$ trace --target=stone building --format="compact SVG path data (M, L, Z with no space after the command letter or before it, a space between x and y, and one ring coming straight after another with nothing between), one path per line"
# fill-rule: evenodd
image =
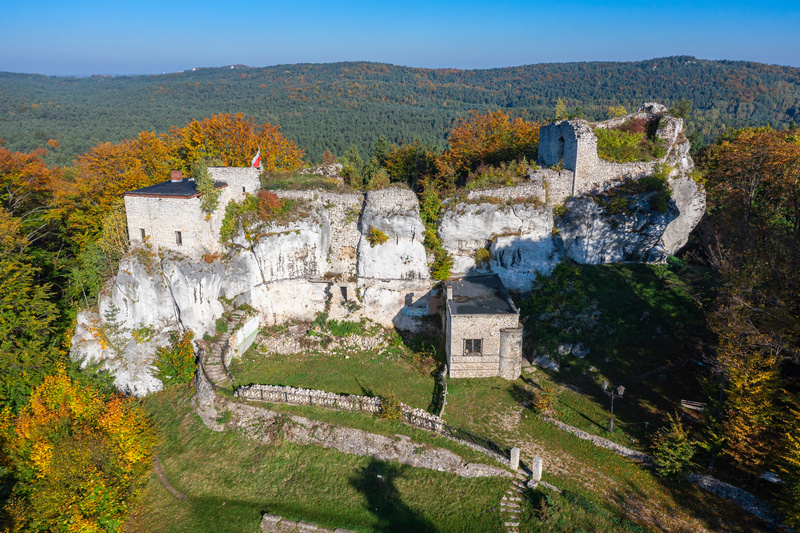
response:
M226 206L230 200L241 201L248 194L255 194L260 188L259 171L255 168L211 167L207 170L215 181L215 186L221 192L217 209L208 217L201 209L200 194L193 179L184 179L180 171L172 170L169 181L127 192L124 196L129 236L132 246L147 242L161 249L169 249L189 255L220 251L219 234Z
M656 164L665 163L674 167L673 174L688 173L693 169L688 166L686 155L688 145L683 127L683 119L671 116L663 105L645 102L636 113L598 123L591 123L582 119L564 120L543 126L540 130L537 164L547 167L562 165L563 169L556 177L548 176L548 195L550 203L560 203L571 197L602 190L615 185L620 179L638 178L652 174ZM597 155L597 138L594 132L596 128L614 128L631 119L643 119L657 123L655 137L665 150L665 156L657 160L620 163L603 160Z
M493 274L467 277L449 281L445 284L446 296L445 323L446 347L449 376L454 378L499 376L511 380L518 378L521 371L523 329L519 320L519 311L513 303L499 277Z

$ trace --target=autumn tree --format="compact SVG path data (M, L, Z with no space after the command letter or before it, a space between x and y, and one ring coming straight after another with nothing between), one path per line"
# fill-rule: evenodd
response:
M404 143L399 146L393 145L387 153L385 166L393 182L404 181L414 190L418 189L421 180L434 177L436 173L436 165L437 151L433 148L424 144L418 138L411 143Z
M25 402L32 389L51 371L59 354L53 338L56 328L58 311L52 297L50 285L37 279L39 269L32 264L25 250L30 241L20 232L24 222L11 214L0 206L0 409L7 407L16 410Z
M193 121L183 128L170 130L170 135L178 146L178 156L187 170L196 162L203 159L209 160L216 159L226 166L247 166L260 147L262 168L267 172L292 170L301 166L303 153L295 144L280 133L279 128L268 123L257 125L252 118L246 118L242 112L233 115L222 114L198 121Z
M681 477L691 465L694 454L694 446L680 420L678 416L668 415L669 426L660 429L654 438L653 449L655 464L658 469L658 474L663 476L677 479Z
M723 388L719 419L713 420L715 437L734 465L757 480L762 471L780 461L787 448L781 444L782 413L786 403L796 400L799 383L793 368L800 359L800 330L797 319L800 314L800 287L796 274L800 261L798 246L800 208L800 145L795 131L777 132L765 127L730 131L706 150L703 160L708 194L709 216L698 234L700 248L718 277L718 296L709 318L712 330L717 336L716 350L711 363Z
M473 110L469 116L460 120L452 129L448 139L451 148L444 152L437 162L440 177L453 176L463 183L468 173L480 164L491 165L498 165L503 162L520 161L524 158L536 160L540 124L528 122L520 118L511 119L504 111L498 111L481 114Z
M94 387L72 381L62 370L48 377L32 394L29 402L16 417L9 417L7 412L2 421L5 454L16 480L12 497L5 511L13 521L13 530L42 531L119 531L128 515L133 499L149 470L156 437L143 412L128 399L120 395L106 396Z

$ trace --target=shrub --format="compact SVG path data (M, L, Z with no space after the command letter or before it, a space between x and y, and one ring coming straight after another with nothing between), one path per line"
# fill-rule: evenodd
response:
M555 218L563 218L568 214L569 210L565 202L564 204L557 205L553 206L553 214Z
M222 190L215 187L215 181L210 175L204 162L198 162L192 170L192 175L195 180L197 190L201 196L201 208L206 214L206 220L210 219L210 214L214 212L218 207L219 199Z
M381 409L380 418L388 420L401 420L402 418L401 403L395 394L390 389L381 400Z
M380 230L372 226L369 231L367 236L367 240L370 244L371 248L377 245L383 244L388 241L388 237Z
M659 475L676 479L681 477L692 465L692 459L694 455L694 447L680 421L677 416L668 415L669 426L660 430L655 437L653 447L654 459Z
M371 176L369 183L369 189L382 189L390 186L390 177L385 168L380 168Z
M333 319L327 321L327 328L332 335L339 337L344 337L360 333L362 329L362 323L351 321L346 321L344 320L340 321Z
M594 130L597 140L597 149L598 157L606 160L620 163L638 161L646 161L663 158L667 154L663 146L656 142L656 134L661 117L656 117L651 119L639 118L632 118L614 128L598 128Z
M276 212L282 210L283 204L280 198L273 192L265 190L260 190L257 194L258 201L257 206L257 211L260 218L265 221L270 220Z
M206 263L212 263L217 260L218 260L222 257L220 253L218 252L214 252L212 253L208 253L204 254L203 259Z
M217 318L216 321L215 325L215 329L218 334L226 333L228 330L228 325L225 319L223 318Z
M490 263L494 258L493 254L487 248L481 248L476 251L475 258L476 265L480 268L488 268Z
M434 253L434 261L431 267L431 274L432 278L438 281L442 281L446 280L450 277L453 265L453 260L447 251L442 248L438 248Z
M177 331L170 332L170 345L167 349L163 347L158 349L154 365L157 370L156 377L163 382L165 389L175 385L189 383L193 377L196 367L196 361L192 344L193 332L187 329L181 336Z

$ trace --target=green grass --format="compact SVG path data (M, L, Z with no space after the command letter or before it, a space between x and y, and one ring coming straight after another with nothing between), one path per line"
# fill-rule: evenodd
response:
M404 404L427 410L432 403L435 383L432 373L436 370L435 362L419 361L409 350L399 347L372 352L353 349L342 349L333 354L309 352L288 355L274 354L265 355L252 350L243 355L241 359L231 364L231 371L238 385L257 383L298 387L322 390L339 394L350 394L372 396L382 396L391 390Z
M508 445L521 447L523 461L530 461L532 454L531 449L545 458L543 479L562 489L566 489L596 504L608 516L602 520L626 518L646 525L660 523L665 530L694 531L704 527L712 531L722 530L748 532L762 531L765 525L739 508L687 483L677 483L662 479L652 471L607 450L573 436L540 419L531 409L522 407L526 397L524 389L532 387L520 379L512 382L497 378L448 380L448 404L445 418L448 423L464 427ZM543 531L559 531L539 524ZM614 527L595 530L614 531Z
M311 189L338 190L340 187L338 180L334 178L329 178L316 174L303 174L297 171L291 172L277 172L266 175L263 181L263 188L270 190L307 190Z
M166 491L154 474L148 481L143 496L124 528L129 532L257 532L263 511L291 519L303 519L331 528L339 527L362 531L497 531L501 525L499 513L494 511L509 483L507 479L488 478L466 479L449 474L378 461L312 446L300 446L284 443L277 445L260 445L237 433L214 433L206 429L190 407L191 389L181 386L145 397L141 402L161 434L162 441L156 450L170 484L188 497L180 501Z
M503 468L507 467L490 456L474 450L431 432L413 427L401 422L383 419L379 416L367 413L343 411L339 411L319 407L282 404L272 404L265 402L250 402L254 405L265 407L273 411L293 414L332 424L354 428L391 437L398 435L406 435L416 442L447 449L460 456L468 463L482 463Z
M655 427L664 423L665 416L679 408L681 398L702 401L704 397L697 378L703 371L701 346L708 341L703 312L700 305L709 295L708 281L701 272L682 272L664 265L625 264L601 266L577 266L559 265L552 278L542 278L535 285L533 296L522 304L522 319L528 334L526 349L549 355L561 363L561 373L537 372L534 381L546 375L555 383L568 386L581 393L566 391L559 394L556 406L558 418L587 431L597 432L608 424L610 399L603 394L600 383L605 378L614 387L621 385L627 387L623 398L615 401L615 421L626 436L615 436L614 440L625 444L624 439L646 440ZM582 342L592 350L585 359L557 355L557 345Z

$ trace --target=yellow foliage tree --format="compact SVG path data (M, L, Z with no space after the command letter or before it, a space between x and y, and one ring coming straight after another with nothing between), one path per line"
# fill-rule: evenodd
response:
M7 510L16 527L32 531L118 531L128 515L132 499L149 470L156 437L144 414L123 396L105 397L101 392L85 383L74 383L63 370L47 377L32 394L29 402L16 417L3 417L4 451L17 480L11 502Z

